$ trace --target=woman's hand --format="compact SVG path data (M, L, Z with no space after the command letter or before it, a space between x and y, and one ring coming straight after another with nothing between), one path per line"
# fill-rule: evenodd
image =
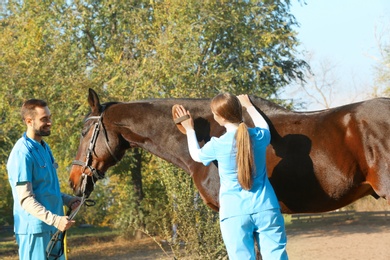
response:
M243 107L247 108L251 106L253 106L253 105L250 100L247 94L241 94L243 95L238 95L237 98L238 98L240 102Z
M187 115L191 118L185 120L181 122L181 124L186 130L193 129L194 129L194 125L192 117L189 111L188 111L181 105L179 105L176 109L176 110L175 114L177 118Z

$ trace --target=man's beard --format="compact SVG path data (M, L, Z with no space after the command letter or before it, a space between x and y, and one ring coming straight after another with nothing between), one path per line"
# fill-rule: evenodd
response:
M45 136L49 136L51 132L50 130L46 131L38 129L35 129L35 133L37 136L41 136L41 137Z

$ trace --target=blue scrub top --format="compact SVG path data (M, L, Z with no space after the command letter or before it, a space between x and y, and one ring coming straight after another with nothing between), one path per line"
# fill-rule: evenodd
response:
M16 234L33 234L51 231L56 231L56 228L45 223L27 212L21 207L16 190L16 185L28 182L32 182L33 191L36 200L44 206L48 210L57 215L63 215L63 206L59 183L54 159L52 153L48 144L43 141L40 143L27 137L25 132L22 137L17 141L12 150L8 159L7 168L9 180L12 189L14 200L14 228Z
M272 186L268 178L266 168L266 148L270 142L270 133L268 129L254 128L248 128L254 152L255 170L255 174L252 187L249 191L242 189L238 181L236 165L236 151L235 137L236 131L230 131L219 137L212 137L210 141L203 146L199 154L200 159L205 166L209 165L212 161L217 160L220 179L220 191L219 195L220 205L220 220L231 217L256 213L266 210L280 208L278 201Z

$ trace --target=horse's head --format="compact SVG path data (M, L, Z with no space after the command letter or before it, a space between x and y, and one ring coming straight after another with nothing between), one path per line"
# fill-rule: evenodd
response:
M106 107L101 105L98 97L95 91L89 89L88 103L91 107L91 112L84 121L84 125L81 136L77 154L71 168L69 182L72 189L77 196L81 196L84 194L88 197L93 190L95 182L100 179L104 178L106 170L120 160L124 153L123 149L119 149L120 142L119 137L114 131L110 131L110 126L106 117Z

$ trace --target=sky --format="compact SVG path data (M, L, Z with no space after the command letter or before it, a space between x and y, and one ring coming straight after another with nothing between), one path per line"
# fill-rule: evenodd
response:
M297 39L302 43L300 49L312 54L311 62L313 66L317 63L326 61L334 66L334 77L337 81L337 92L332 99L332 107L344 104L363 100L368 98L368 93L374 84L374 66L379 55L376 37L385 28L390 26L390 0L305 0L306 4L293 0L291 10L301 27L295 28L298 33ZM325 108L312 100L301 91L289 92L283 94L287 97L292 97L299 101L307 103L306 111ZM386 35L389 40L390 35Z

